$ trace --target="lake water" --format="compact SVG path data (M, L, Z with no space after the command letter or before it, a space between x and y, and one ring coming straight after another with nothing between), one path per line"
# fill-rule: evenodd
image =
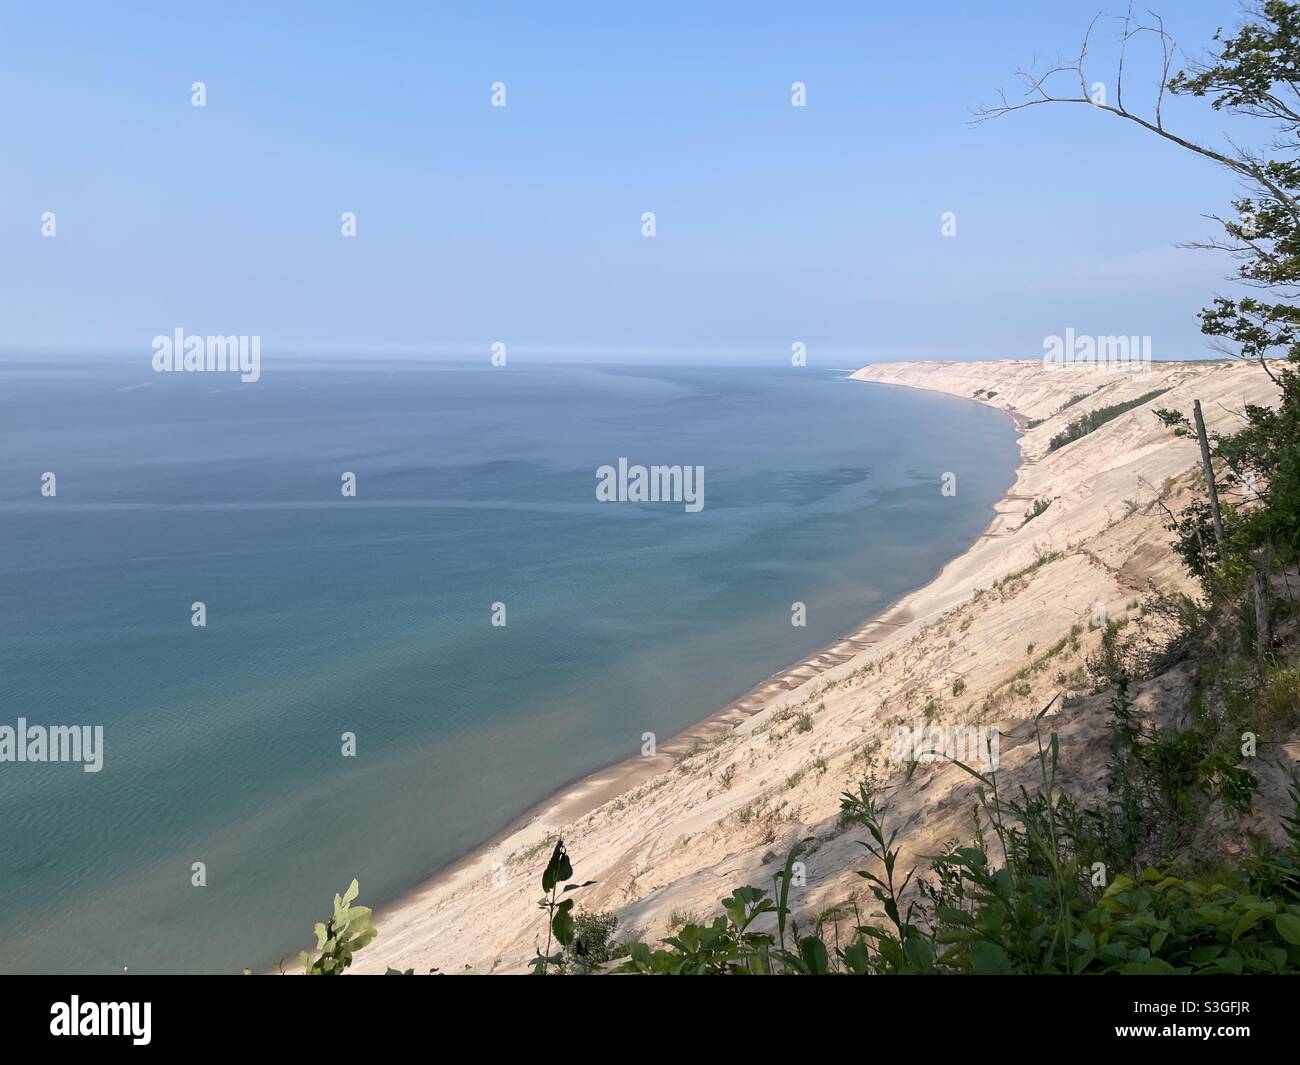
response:
M925 582L983 531L1018 459L1013 430L1004 414L962 399L847 380L845 372L789 367L267 361L257 384L218 374L154 374L147 360L12 358L0 363L0 725L103 725L103 766L0 762L0 972L230 972L267 966L312 942L311 927L354 875L368 905L394 899L569 781L638 752L644 731L666 740ZM596 469L623 457L634 463L704 466L704 505L596 502ZM807 627L791 626L792 602L806 603ZM57 495L40 495L44 472L57 474ZM357 475L356 497L340 494L343 473ZM940 478L955 472L958 494L942 496ZM341 755L343 733L356 735L356 757ZM206 887L192 886L193 863L205 863ZM191 624L193 603L206 605L206 627ZM505 604L506 625L492 625L493 603Z

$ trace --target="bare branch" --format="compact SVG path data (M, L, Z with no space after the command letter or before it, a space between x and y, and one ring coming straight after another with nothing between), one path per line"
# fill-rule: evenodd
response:
M1018 70L1017 74L1026 84L1026 100L1011 104L1003 93L999 93L1000 105L976 109L971 124L979 124L1012 112L1047 103L1085 104L1132 122L1183 148L1230 169L1259 186L1294 215L1300 218L1300 202L1270 176L1264 163L1257 156L1231 145L1237 154L1235 158L1167 130L1163 123L1163 102L1175 47L1174 39L1165 29L1159 16L1153 15L1156 24L1149 26L1134 22L1130 3L1121 32L1114 104L1097 103L1089 97L1086 64L1092 33L1100 14L1094 17L1083 38L1078 57L1073 63L1060 62L1040 75L1028 70ZM1122 99L1123 79L1129 41L1144 33L1153 34L1161 43L1162 53L1160 82L1153 119L1127 110ZM1055 96L1048 88L1049 82L1059 74L1070 74L1079 82L1080 96ZM1280 101L1276 101L1277 113L1269 117L1292 116L1300 124L1300 117Z

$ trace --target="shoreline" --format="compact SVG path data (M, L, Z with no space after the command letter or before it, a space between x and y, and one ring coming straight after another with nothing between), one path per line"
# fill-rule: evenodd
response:
M582 910L615 914L621 941L657 942L688 920L717 912L718 900L741 884L769 885L789 847L802 842L806 876L793 907L802 923L829 910L870 903L861 880L861 837L842 818L842 796L863 786L888 796L892 823L902 832L904 869L969 833L975 785L961 768L931 764L919 770L891 746L897 726L932 718L947 725L996 727L1003 738L1000 769L1012 788L1038 780L1035 736L1046 704L1054 707L1050 727L1069 751L1073 782L1083 794L1103 779L1109 753L1106 696L1089 692L1087 664L1101 640L1089 623L1099 605L1117 619L1139 609L1146 590L1188 591L1188 575L1168 548L1162 503L1174 509L1195 495L1197 445L1154 424L1152 402L1183 409L1200 398L1211 430L1230 425L1242 403L1269 404L1272 383L1245 364L1163 364L1141 374L1083 378L1031 360L873 364L855 372L854 379L929 390L999 408L1016 422L1019 463L984 532L925 584L893 602L845 636L768 678L741 698L661 744L656 757L621 762L559 789L508 827L379 911L380 946L357 957L353 972L522 972L547 939L535 905L540 872L558 834L569 846ZM1050 449L1051 437L1081 414L1152 393L1159 394L1106 421L1062 450ZM1051 506L1026 519L1027 502L1045 499ZM1149 705L1155 691L1136 694L1136 706Z
M1019 459L1006 492L993 503L990 521L963 551L946 560L927 581L896 598L852 630L766 678L737 699L658 744L654 756L635 755L565 783L541 801L530 806L482 842L375 911L375 922L381 929L385 920L406 916L430 895L463 879L478 879L494 868L490 861L504 842L536 823L564 824L576 821L674 767L678 756L730 732L765 710L779 708L778 701L872 648L892 632L902 629L919 619L911 606L943 580L944 574L993 536L1007 510L1022 502L1014 492L1029 461L1021 444L1030 419L1020 411L975 398L956 396L1007 414L1016 433ZM864 380L857 376L866 366L848 375L854 381L931 391L921 386Z

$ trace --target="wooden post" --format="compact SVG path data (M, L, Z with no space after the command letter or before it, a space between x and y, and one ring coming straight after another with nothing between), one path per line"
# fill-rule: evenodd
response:
M1202 413L1200 400L1194 400L1194 415L1214 524L1217 545L1221 563L1223 562L1224 544L1224 534L1216 483L1212 465L1208 438Z
M1272 643L1268 571L1265 558L1262 552L1253 559L1253 586L1255 619L1257 642L1257 653L1262 656L1271 651Z

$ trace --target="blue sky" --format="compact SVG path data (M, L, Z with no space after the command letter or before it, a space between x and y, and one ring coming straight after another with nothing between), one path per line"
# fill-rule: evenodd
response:
M1203 215L1224 210L1237 185L1218 169L1117 120L1081 107L1038 108L971 128L971 109L1013 86L1016 67L1074 52L1098 1L1002 2L990 5L839 3L120 4L10 3L0 10L0 348L146 351L156 333L260 334L267 358L278 352L481 353L500 340L514 353L787 358L793 341L806 342L811 364L842 365L875 358L1039 356L1047 334L1150 334L1156 359L1207 355L1194 315L1225 282L1228 260L1175 246L1213 231ZM1180 0L1163 14L1185 50L1198 55L1216 26L1237 20L1233 4ZM1165 109L1169 125L1217 143L1225 121L1198 104L1178 100ZM1115 22L1097 28L1097 78L1109 82ZM1149 69L1135 56L1130 73L1130 107ZM339 236L341 212L357 212L358 237ZM807 83L808 107L790 107L791 82ZM508 107L490 107L490 85L506 83ZM192 82L206 82L207 107L190 106ZM657 236L641 237L641 212L656 212ZM956 212L957 237L940 236L942 212ZM44 211L57 213L57 238L40 236Z

